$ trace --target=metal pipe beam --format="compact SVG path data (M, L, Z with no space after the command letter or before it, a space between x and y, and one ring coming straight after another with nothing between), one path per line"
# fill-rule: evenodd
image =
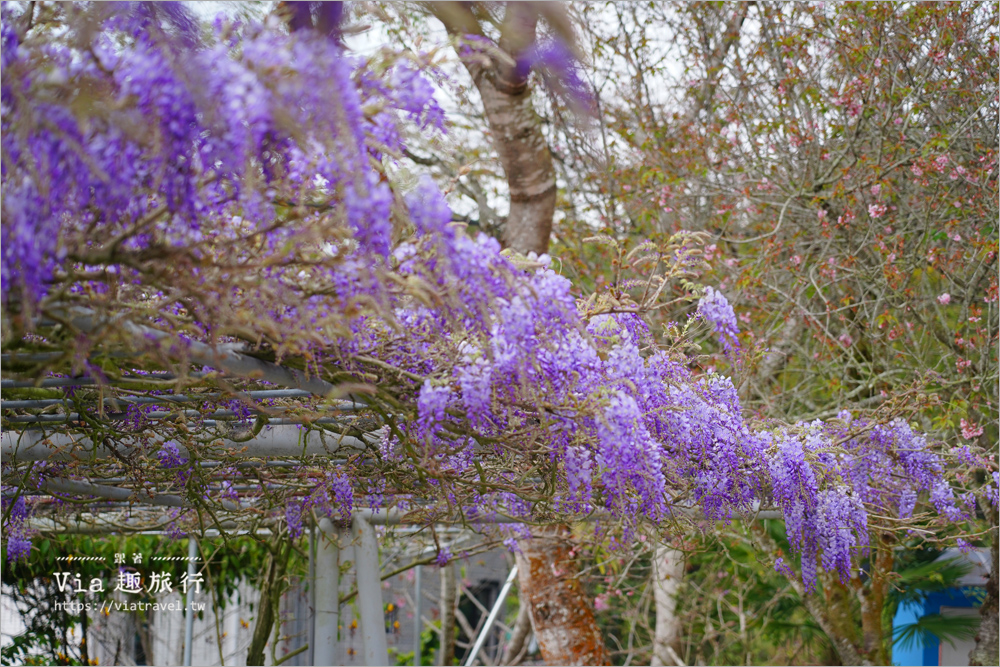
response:
M144 414L143 418L150 420L163 420L182 416L188 419L197 420L197 423L207 427L215 426L218 421L234 421L244 418L231 410L220 410L205 414L195 410L186 410L181 412L169 411L154 411ZM10 423L21 423L25 424L48 423L55 424L75 422L81 420L81 415L77 413L62 413L49 415L19 415L7 418ZM323 424L332 424L343 423L340 418L333 418L305 419L300 417L284 418L279 417L270 419L267 423L277 425L290 425L306 423ZM126 413L112 413L105 415L105 419L111 421L124 421L130 418ZM264 414L257 410L249 410L253 414Z
M315 524L310 526L308 548L308 571L309 593L309 607L312 617L308 627L308 637L307 664L311 665L315 665L315 655L316 637L315 632L317 608L316 605L316 569L317 547L316 541L318 528Z
M179 394L169 394L161 396L122 396L105 398L104 402L110 404L116 402L135 405L182 403L201 401L227 400L238 397L234 395L215 392L191 395ZM69 402L69 398L55 398L53 399L39 399L0 401L0 409L37 409ZM240 393L255 400L277 398L303 398L313 396L309 392L295 389L245 391ZM361 405L345 401L344 405Z
M169 350L169 356L186 360L194 364L208 366L236 376L266 381L280 386L307 391L317 396L326 397L336 392L336 386L317 377L237 352L231 344L210 345L196 341L182 339L172 334L119 318L102 318L89 308L71 307L60 313L53 313L67 318L74 328L85 333L93 333L113 328L125 332L131 336L137 346L153 347L163 350Z
M183 506L183 497L170 495L155 495L151 498L147 497L137 497L133 499L133 490L69 480L50 479L42 483L42 490L48 492L92 495L113 500L133 502L138 505L144 504L177 507ZM440 524L458 524L462 522L435 515L429 516L407 511L364 508L354 509L353 516L368 525L425 525L429 523ZM507 524L524 523L526 519L499 515L494 515L471 519L466 519L465 524ZM584 522L613 519L612 514L605 512L596 512L589 515L565 518L563 522ZM750 518L756 520L783 519L781 510L757 510ZM701 508L681 507L673 509L677 514L685 516L701 516ZM225 499L222 503L227 510L234 511L241 509Z
M259 458L294 458L304 456L336 456L340 450L365 451L370 446L360 439L316 430L304 430L295 425L279 425L264 428L258 435L246 441L235 441L220 437L218 441L225 455ZM47 435L41 429L31 429L19 432L7 430L0 437L0 451L4 459L22 461L106 459L116 457L110 448L103 444L96 444L89 438L62 433ZM116 453L126 456L135 450L127 444L118 444ZM186 448L179 446L182 455L187 455ZM149 445L142 445L144 450Z
M119 501L129 502L134 500L136 504L142 504L171 507L182 507L189 505L182 496L163 494L156 494L144 497L132 489L96 484L73 480L51 478L42 481L39 485L40 490L50 493L58 493L78 495L87 495ZM224 498L221 502L222 507L228 511L239 511L240 505Z
M68 387L95 386L99 384L95 378L87 376L76 378L47 378L39 382L32 380L23 381L19 380L4 380L0 381L0 388L4 389L27 388L53 388ZM162 379L167 380L174 379L175 376L171 374L160 374L133 378L137 381L152 380L158 380Z

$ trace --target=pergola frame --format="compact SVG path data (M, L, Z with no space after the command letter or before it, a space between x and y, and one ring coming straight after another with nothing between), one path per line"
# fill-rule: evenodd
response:
M370 665L388 664L381 596L380 558L374 525L428 525L427 516L394 510L355 509L349 526L339 526L326 517L320 519L310 540L309 570L312 581L314 619L309 643L313 664L334 664L340 611L339 582L341 561L352 560L356 574L364 663ZM214 346L194 341L180 341L164 332L125 321L120 323L103 321L87 309L74 307L61 314L80 332L95 333L109 326L121 326L133 339L165 349L185 351L180 361L210 366L236 377L268 382L283 388L239 393L250 398L328 398L338 390L335 385L292 369L242 354L229 345ZM302 419L271 419L268 426L250 437L216 438L224 451L264 460L264 465L297 465L288 459L304 457L345 458L344 450L356 452L369 449L378 439L371 432L363 439L313 429L302 431ZM0 452L3 458L25 461L109 460L117 454L106 445L65 432L46 435L43 429L30 427L23 431L3 431ZM47 479L35 491L97 496L127 506L186 507L183 496L155 493L139 498L132 489L67 479ZM99 386L93 377L50 378L33 381L2 380L2 388ZM472 665L488 634L516 575L513 567L465 662ZM199 396L127 397L105 399L105 403L145 404L184 403L222 398L227 394L218 393ZM35 409L70 403L62 399L32 399L0 402L1 409ZM13 417L6 421L21 424L72 423L80 416L70 413L62 415ZM462 524L522 524L524 519L496 514L465 518ZM189 611L186 618L184 655L185 665L190 665L193 615ZM4 353L2 361L38 362L52 357L48 354L14 355ZM341 411L356 411L367 406L353 399L334 403L323 408ZM417 593L415 663L420 665L420 635L422 626ZM355 558L344 559L340 543L350 535ZM606 512L600 511L572 519L582 521L611 518ZM781 518L780 511L758 510L753 519ZM691 516L701 513L695 507L677 507L676 514ZM189 570L197 547L194 536L189 538ZM234 417L233 411L217 410L210 416L222 419ZM230 512L240 509L239 505L225 499L221 505ZM221 520L217 528L237 528L234 523ZM147 418L163 418L173 413L150 413ZM205 466L223 465L220 461L198 461ZM336 423L336 419L320 419L309 423ZM125 358L134 356L126 352L113 354ZM94 532L117 532L109 528ZM431 523L443 523L438 516ZM56 532L84 532L71 529ZM202 416L196 410L190 416Z

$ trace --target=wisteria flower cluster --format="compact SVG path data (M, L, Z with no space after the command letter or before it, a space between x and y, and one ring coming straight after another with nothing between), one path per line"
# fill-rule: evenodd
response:
M4 538L7 560L13 561L28 557L31 547L31 541L27 524L30 512L24 496L19 494L15 499L11 499L4 495L2 499L2 514L7 518L4 525Z
M877 516L911 517L919 502L951 522L970 516L972 497L954 491L947 463L903 420L879 423L845 419L790 425L751 424L730 378L698 372L684 345L661 342L639 312L617 300L579 300L547 257L516 257L483 234L473 236L455 223L444 195L429 178L407 188L395 183L393 167L408 122L432 132L445 130L443 114L415 63L391 59L374 63L346 55L337 40L312 29L287 32L275 20L243 27L220 20L208 45L186 26L183 11L127 4L113 11L102 6L73 8L62 40L38 36L9 5L3 5L3 302L6 342L29 340L73 304L114 325L74 333L75 356L128 347L154 368L183 369L189 343L199 342L287 365L336 386L329 396L251 407L236 391L269 388L254 378L228 378L207 366L194 378L212 388L215 403L243 422L297 412L303 435L319 430L332 441L376 417L380 431L365 450L308 459L284 478L270 470L266 481L228 463L211 473L197 466L204 453L220 456L219 433L185 418L127 429L113 419L98 433L102 412L87 414L90 433L156 465L147 473L182 487L190 506L256 525L263 515L297 537L311 514L347 523L359 503L391 508L400 499L424 516L475 519L500 514L525 522L579 517L599 511L609 517L599 530L631 534L643 521L667 530L683 517L726 521L764 507L781 508L807 587L815 585L818 567L849 577L852 559L863 553ZM732 359L740 353L736 312L722 293L706 286L696 308ZM657 250L672 275L690 276L694 266L686 236ZM363 396L370 411L349 418L335 409L334 398ZM82 478L89 461L45 473ZM554 66L567 56L541 48L531 56ZM135 341L126 322L164 334ZM108 463L109 476L134 474L135 468ZM85 18L104 27L98 32L78 31ZM996 473L981 494L995 502ZM152 379L121 369L129 382ZM687 298L696 299L699 289L686 282ZM510 544L528 529L510 528ZM24 541L7 553L25 555ZM220 454L238 461L239 449Z
M739 346L738 340L739 328L734 310L722 293L708 286L698 306L698 312L713 328L725 350L728 352Z

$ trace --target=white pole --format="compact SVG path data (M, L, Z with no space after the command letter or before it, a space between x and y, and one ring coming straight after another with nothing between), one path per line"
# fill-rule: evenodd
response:
M189 667L192 665L193 627L194 613L192 603L194 588L190 583L187 594L187 605L185 621L185 631L183 665ZM197 553L197 544L195 538L189 536L188 553L188 565L187 569L188 579L189 583L194 579L196 572L195 564Z
M517 564L511 570L505 583L499 593L496 601L488 616L480 633L465 663L465 667L472 667L479 652L482 648L500 611L517 574Z
M316 536L317 527L313 525L309 529L308 550L308 574L309 596L309 607L312 614L312 618L308 628L308 648L307 652L308 660L308 664L315 665L316 621Z
M378 547L374 527L363 518L357 515L353 517L352 525L355 543L358 600L364 657L364 665L389 665L385 630L385 620L382 602L380 566Z
M316 557L315 608L313 636L315 644L311 665L336 665L336 653L339 619L339 557L338 530L328 518L322 518L319 523L320 537L318 541Z
M421 576L422 566L416 565L415 579L414 630L415 635L414 640L414 667L421 667L422 663L422 658L421 654L422 646L422 642L421 637L422 633L421 604Z

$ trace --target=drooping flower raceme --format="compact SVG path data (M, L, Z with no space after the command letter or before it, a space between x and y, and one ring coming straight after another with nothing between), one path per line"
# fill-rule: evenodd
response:
M13 561L28 558L31 548L31 542L26 524L30 514L27 504L23 495L18 495L16 499L11 500L5 494L2 499L2 513L10 516L4 527L4 538L7 560Z
M738 338L739 330L736 315L731 305L722 293L709 286L705 288L705 293L698 305L698 312L713 328L725 350L729 352L735 348L739 347Z

